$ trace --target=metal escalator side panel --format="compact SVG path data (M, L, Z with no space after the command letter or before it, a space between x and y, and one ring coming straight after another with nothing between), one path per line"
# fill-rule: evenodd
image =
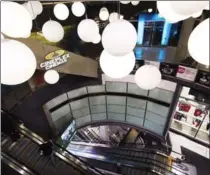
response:
M16 171L21 174L28 175L36 175L38 174L34 172L24 165L23 165L19 162L18 162L11 157L2 152L1 155L1 161L8 165L8 166Z

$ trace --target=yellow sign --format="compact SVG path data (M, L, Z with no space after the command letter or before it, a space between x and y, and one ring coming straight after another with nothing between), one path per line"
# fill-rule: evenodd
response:
M45 68L45 70L48 70L58 66L66 63L67 62L69 57L70 57L70 53L69 53L64 50L58 50L54 51L46 55L45 58L47 61L40 64L40 68Z

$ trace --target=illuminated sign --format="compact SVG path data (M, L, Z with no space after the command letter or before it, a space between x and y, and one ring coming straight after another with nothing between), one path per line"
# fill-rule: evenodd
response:
M43 69L48 70L61 65L67 63L69 56L70 58L70 53L69 53L64 50L57 50L55 51L54 51L45 56L45 59L46 61L40 64L40 68L45 68Z

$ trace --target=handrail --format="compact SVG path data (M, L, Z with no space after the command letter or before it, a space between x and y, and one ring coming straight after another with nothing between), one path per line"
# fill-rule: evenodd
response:
M92 171L96 172L101 175L105 175L103 173L98 170L97 169L86 162L79 158L77 158L79 157L69 152L65 149L59 145L55 142L53 140L53 144L58 147L58 148L63 150L64 151L65 151L70 155L84 164L88 169L89 166L91 170L92 168ZM36 134L29 130L29 129L22 125L18 125L17 123L18 128L26 132L26 133L31 135L31 137L33 137L43 143L44 142L42 138ZM31 133L28 133L29 132Z
M157 162L157 163L150 162L150 164L152 163L153 165L158 167L166 171L170 172L174 173L171 171L169 171L167 168L172 168L169 165L162 162L158 160L152 158L146 157L136 156L136 158L142 158L146 160L149 160ZM108 155L115 155L112 157L118 157L118 155L123 157L123 159L132 160L134 160L130 158L126 155L116 152L108 152L107 151ZM179 169L175 166L173 166L173 170L174 169L181 172L183 174L187 174L185 173L184 173ZM148 162L140 160L136 160L135 158L135 161L148 164ZM159 163L165 166L168 167L166 168L164 168L157 164L158 163ZM155 153L154 152L150 152L150 154L154 154L155 156ZM109 147L103 147L105 149ZM117 147L113 149L118 149L118 147ZM71 143L75 145L77 144ZM95 147L97 147L96 145Z
M14 169L20 173L20 171L23 171L30 175L35 175L39 174L39 173L32 170L28 168L25 164L17 162L17 160L13 157L8 155L2 151L1 154L1 155L4 159L2 160L9 165L7 166L9 166Z

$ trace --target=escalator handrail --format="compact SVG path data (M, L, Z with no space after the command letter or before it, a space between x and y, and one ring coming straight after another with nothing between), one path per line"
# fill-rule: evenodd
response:
M15 166L19 168L31 175L36 175L41 174L37 172L33 170L32 170L25 165L25 164L21 162L21 163L19 162L12 156L7 155L4 151L1 151L1 156L11 163L11 164L15 165L14 167L13 165L13 169L14 169L19 172L16 168L15 169ZM10 167L12 168L11 166Z
M94 167L89 164L81 159L77 156L69 152L69 151L62 147L60 145L53 141L53 146L54 144L57 148L58 146L58 149L61 149L66 152L70 155L84 164L87 168L90 167L88 168L93 170L91 171L94 171L101 175L105 175L103 173L98 170ZM23 125L21 124L17 124L18 128L26 132L28 132L26 133L31 135L30 136L38 140L42 143L44 143L44 140L39 136L31 131ZM28 133L29 131L31 133Z
M146 162L139 160L135 160L135 161L147 164L150 163L150 164L152 163L153 165L165 170L169 172L170 172L174 173L166 168L172 168L182 173L183 174L188 174L181 171L179 171L181 170L175 167L177 166L169 166L169 165L155 159L150 158L148 157L144 157L138 156L138 158L142 158L146 160L149 160L154 161L160 163L165 166L167 167L165 168L164 168L157 164L152 162L148 162L144 161ZM118 155L122 156L126 156L123 158L126 159L130 160L130 158L126 157L129 155L125 155L117 152L107 152L105 153ZM108 148L106 147L99 147L102 148ZM70 143L73 144L75 143ZM93 146L96 147L98 146ZM82 145L81 143L80 145ZM131 160L133 160L132 158Z
M132 150L130 149L140 152L146 152L144 151L149 152L155 154L157 154L163 156L167 158L171 157L162 152L157 149L143 148L144 150L132 148L128 148L124 147L123 148L121 147L117 147L115 148L123 149L127 149ZM90 140L84 140L80 141L77 142L95 143L104 144L109 144L114 142L106 141L102 141L94 142ZM134 143L126 143L124 144L128 144L135 145L133 144L137 145L141 145L142 144ZM118 142L115 143L118 144Z

